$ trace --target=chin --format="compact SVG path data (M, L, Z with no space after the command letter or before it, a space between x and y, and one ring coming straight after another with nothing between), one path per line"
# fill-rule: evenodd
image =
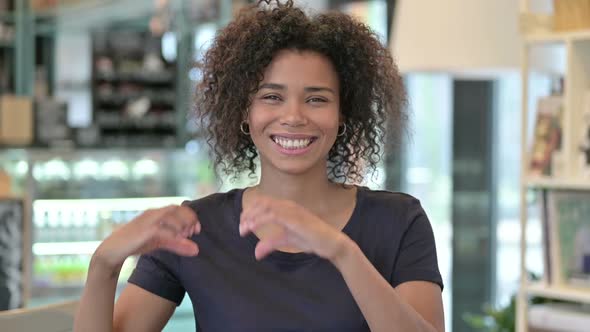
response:
M284 163L286 164L278 163L274 163L274 168L280 172L288 175L295 176L304 175L310 172L314 167L309 165L296 165L293 163Z
M286 160L267 160L269 165L271 165L271 168L278 172L286 175L295 176L299 176L311 173L318 167L320 167L317 163L313 163L309 161L299 160L300 161ZM324 163L321 167L325 168L327 167Z

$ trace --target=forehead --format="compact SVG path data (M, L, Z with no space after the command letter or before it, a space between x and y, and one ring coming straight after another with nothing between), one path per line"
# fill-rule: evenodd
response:
M271 62L264 71L263 83L276 83L294 87L301 86L320 85L333 88L337 88L339 83L337 74L333 64L328 57L319 53L311 51L289 50L280 50L273 58Z

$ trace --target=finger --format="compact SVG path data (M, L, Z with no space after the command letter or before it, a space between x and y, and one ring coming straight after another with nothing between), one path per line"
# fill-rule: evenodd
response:
M199 222L194 225L193 224L191 231L192 229L192 234L190 235L199 234L200 234L201 230L202 227L200 222Z
M158 222L162 225L173 229L177 232L179 237L187 237L191 236L196 232L200 232L200 225L195 213L190 208L186 207L180 207L169 211L167 215L162 216L162 219ZM199 225L195 228L192 228L196 225Z
M165 215L169 213L173 210L179 206L176 205L169 205L161 208L151 209L146 210L139 216L136 218L144 217L144 220L149 223L155 223Z
M265 197L258 197L253 199L249 207L244 209L241 216L243 220L248 220L259 214L267 211L272 209L273 202L275 201L271 198Z
M166 218L173 218L175 223L177 223L187 234L190 233L190 229L194 224L198 222L196 215L190 208L186 207L179 207L176 209L172 210L166 215L162 218L168 219Z
M240 225L241 225L247 222L253 218L253 216L259 213L258 210L261 209L257 206L252 206L248 208L245 208L240 215Z
M261 241L256 245L255 250L255 256L257 260L260 260L279 248L288 245L288 237L286 233L284 233L281 235L273 238L269 238Z
M145 216L145 220L149 223L159 223L164 217L175 216L179 219L181 224L186 228L198 222L198 218L194 210L187 206L170 205L161 208L153 209L146 210L143 214Z
M243 211L240 217L240 234L247 234L249 225L253 224L253 220L257 220L270 213L272 213L274 209L272 199L263 198L259 198L254 200L251 206Z
M184 224L186 228L183 234L185 237L189 237L195 234L199 234L201 230L201 224L197 214L195 210L186 205L182 205L176 213L182 220L187 223Z
M170 251L183 256L196 256L199 251L199 247L195 242L185 238L180 238L173 236L169 233L163 231L158 234L157 245L158 248Z
M171 217L162 221L154 227L166 230L175 237L183 238L187 238L193 234L193 226L185 227L176 220Z
M270 222L271 220L270 215L269 217L270 211L265 213L259 213L255 215L249 216L245 216L243 220L240 223L239 228L239 232L242 237L256 230L261 226ZM258 222L256 228L254 221L263 220L265 221Z
M239 228L240 236L244 236L256 230L253 226L254 224L254 219L263 218L265 217L265 214L259 213L255 214L250 214L252 215L247 214L242 217L240 223Z
M159 221L156 225L156 227L163 229L169 230L171 232L176 236L181 235L183 231L183 227L173 215L169 216L167 216L160 220Z
M193 234L194 229L194 225L191 225L186 228L183 229L180 235L182 237L187 238L191 237L194 233Z
M163 240L161 248L164 250L166 250L182 256L197 256L199 252L199 248L197 244L189 239L181 238L182 239L168 240Z
M196 223L199 222L198 216L195 210L193 209L187 205L182 205L175 211L179 216L181 218L184 220L188 221L191 225Z
M290 217L300 213L294 213L298 210L304 208L299 205L291 201L285 200L281 200L269 198L260 202L259 206L251 208L251 210L245 212L242 218L241 222L248 224L250 228L260 226L257 224L263 222L265 223L271 221L279 224L294 232L301 232L301 221L299 217ZM261 217L266 215L271 215L271 220Z
M246 235L248 231L247 232L248 225L252 219L254 214L252 213L252 209L248 209L246 212L246 210L242 212L240 216L239 227L239 234L242 236Z

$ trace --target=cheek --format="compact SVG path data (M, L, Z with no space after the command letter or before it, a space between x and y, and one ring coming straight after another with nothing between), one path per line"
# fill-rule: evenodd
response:
M254 122L250 122L250 136L255 145L262 139L263 128L261 127L259 123Z
M330 134L336 135L339 129L340 123L340 119L341 117L339 111L336 109L322 117L316 120L319 125L321 122L321 127L323 127L326 132Z
M326 130L329 134L330 138L333 140L335 140L337 136L339 130L338 123L332 123Z
M250 129L250 134L254 142L262 136L266 127L270 124L273 120L272 114L270 112L266 112L259 110L252 111L249 115L248 121Z

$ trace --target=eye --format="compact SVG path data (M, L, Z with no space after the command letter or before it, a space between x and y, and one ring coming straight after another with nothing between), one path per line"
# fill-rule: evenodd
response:
M308 99L307 102L314 103L323 103L327 102L327 99L319 97L312 97Z
M268 95L266 95L262 97L263 100L276 101L280 101L283 99L280 96L272 94Z

